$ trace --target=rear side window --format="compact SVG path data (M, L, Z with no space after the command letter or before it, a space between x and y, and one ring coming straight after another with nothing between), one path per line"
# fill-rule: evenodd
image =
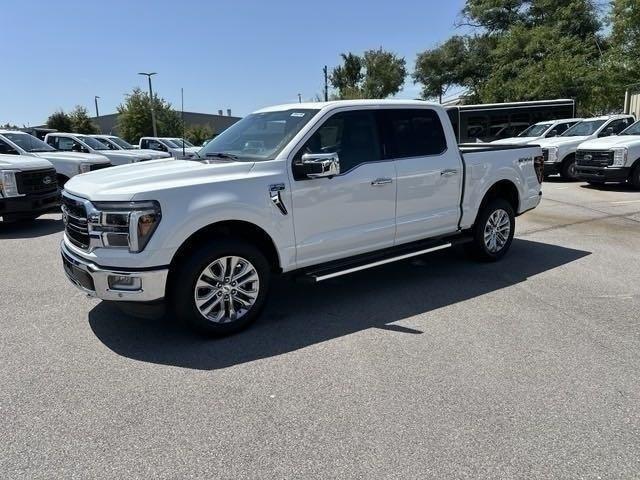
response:
M387 138L387 155L391 158L401 158L436 155L443 153L447 146L444 131L439 116L435 111L427 109L406 109L404 110L385 110Z

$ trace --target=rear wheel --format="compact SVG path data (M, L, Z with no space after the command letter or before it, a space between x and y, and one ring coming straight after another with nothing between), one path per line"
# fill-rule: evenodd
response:
M515 215L512 206L504 199L498 198L490 201L485 205L479 215L473 230L473 241L469 246L472 254L480 260L490 262L499 260L506 254L512 242L515 229Z
M174 284L175 311L178 317L186 321L191 327L208 334L219 336L234 333L246 327L258 317L265 303L270 279L270 267L263 253L253 245L237 240L222 240L212 246L206 245L197 250L182 267L177 274Z
M577 174L575 156L571 155L563 161L560 172L563 179L571 181L574 181L578 179Z

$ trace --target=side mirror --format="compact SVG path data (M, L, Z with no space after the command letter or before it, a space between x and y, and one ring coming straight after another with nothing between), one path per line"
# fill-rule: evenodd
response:
M337 153L308 153L302 155L301 159L293 164L294 176L298 179L308 178L311 179L338 176L340 172L340 165L339 158Z
M549 137L549 138L558 136L558 134L557 129L556 131L555 129L548 133L547 137Z
M75 152L82 153L83 149L81 145L74 143L71 149L71 151Z

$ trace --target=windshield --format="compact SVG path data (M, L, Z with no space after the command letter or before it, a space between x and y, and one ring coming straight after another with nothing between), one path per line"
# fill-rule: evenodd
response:
M109 141L116 144L117 145L123 149L130 150L135 148L130 144L124 140L118 137L109 137Z
M622 131L619 135L640 135L640 121L633 124L626 129Z
M593 134L604 124L606 120L588 120L579 122L572 127L565 131L561 136L565 137L578 136L588 136Z
M55 148L42 141L36 137L26 133L10 132L2 134L2 135L12 142L14 143L27 152L44 152L55 151Z
M552 123L545 123L543 124L538 124L532 125L527 128L518 135L520 137L535 137L542 136L548 128L552 126Z
M109 147L106 146L99 141L94 138L86 136L78 136L78 138L88 146L93 149L96 150L109 150Z
M94 138L102 144L110 149L115 149L115 147L107 140L103 138Z
M185 140L178 138L172 138L171 141L180 147L182 147L184 142L184 146L188 148L190 147L194 147L194 145L185 139Z
M167 146L171 148L177 148L181 147L174 141L167 139L162 139L161 143L164 143L166 147Z
M254 113L244 118L227 129L208 143L198 154L202 157L217 153L225 153L252 160L273 160L285 146L309 121L318 111L310 109L291 109L281 111Z

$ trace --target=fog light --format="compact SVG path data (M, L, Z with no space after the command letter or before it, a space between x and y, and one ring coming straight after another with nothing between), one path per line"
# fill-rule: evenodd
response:
M108 280L109 288L113 290L136 291L141 290L141 280L139 277L125 276L113 275L109 275Z

